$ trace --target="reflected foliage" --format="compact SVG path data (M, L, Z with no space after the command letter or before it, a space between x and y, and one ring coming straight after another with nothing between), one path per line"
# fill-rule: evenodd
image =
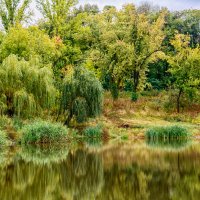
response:
M1 199L9 199L16 200L20 199L47 200L58 200L62 199L71 200L84 200L88 199L107 200L115 199L120 200L146 200L155 199L159 200L168 199L191 199L198 200L200 193L200 183L199 179L200 175L200 153L199 144L195 144L180 151L161 151L146 147L145 144L120 145L110 145L97 149L83 147L75 149L56 147L52 148L48 147L25 146L21 149L1 149L0 184L0 195Z
M158 140L154 139L154 140L149 139L145 141L147 142L146 143L151 147L159 148L163 149L167 149L171 150L175 149L175 150L184 148L185 147L186 147L191 144L191 141L186 139L170 139L172 140L168 139L163 140L161 139L156 139Z
M26 162L32 162L32 163L41 165L46 164L57 163L61 161L66 159L68 154L68 149L66 148L62 148L58 146L48 146L50 145L42 146L25 145L22 147L22 151L20 153L20 157Z

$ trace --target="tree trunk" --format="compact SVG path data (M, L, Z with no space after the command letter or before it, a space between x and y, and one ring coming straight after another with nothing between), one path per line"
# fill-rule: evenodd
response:
M68 116L66 121L65 121L64 125L68 126L73 116L73 113L71 108L70 111L69 116Z
M6 98L7 96L7 106L8 110L7 108L7 114L9 117L13 117L14 115L13 99L12 96L7 95Z
M110 89L112 97L114 101L118 99L119 95L119 90L118 86L115 82L113 78L114 77L111 77L110 82Z
M184 89L180 88L179 93L177 99L177 112L180 113L180 101L183 90Z
M135 70L134 69L133 76L133 92L135 92L136 93L138 88L139 82L139 72Z

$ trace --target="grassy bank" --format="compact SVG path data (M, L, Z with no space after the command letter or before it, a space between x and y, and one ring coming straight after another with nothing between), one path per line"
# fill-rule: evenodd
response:
M93 123L97 123L97 121L103 123L105 128L109 131L111 136L115 137L126 136L130 139L144 138L147 130L155 127L178 126L185 127L192 136L198 138L200 134L200 114L198 106L193 106L191 110L187 109L181 113L177 113L174 111L168 111L165 107L165 93L157 93L149 95L140 96L139 100L136 102L131 102L131 94L125 92L120 94L120 99L113 101L109 93L105 93L104 110L103 116L99 119L94 121Z
M55 123L52 116L52 119L45 121L45 119L41 120L21 120L17 118L12 119L4 116L0 116L0 145L6 144L10 144L8 141L12 143L49 143L63 141L67 139L73 140L75 138L93 138L106 139L110 138L118 140L131 140L145 137L145 133L150 133L155 136L159 132L159 134L170 133L167 131L163 130L162 126L170 129L170 127L183 127L184 130L187 129L188 133L197 139L200 138L200 117L197 107L192 110L187 110L179 114L171 111L169 112L164 108L162 100L165 99L162 93L156 93L152 95L141 96L137 102L130 101L131 94L127 93L120 93L120 98L114 102L109 93L105 93L103 115L96 119L80 125L74 124L73 129L67 128L59 123ZM174 132L173 128L171 128L172 136ZM181 132L181 128L177 128Z

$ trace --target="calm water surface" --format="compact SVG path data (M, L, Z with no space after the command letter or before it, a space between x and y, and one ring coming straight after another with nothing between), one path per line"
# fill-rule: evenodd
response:
M200 143L180 144L159 144L150 142L146 143L141 141L132 144L124 143L118 144L110 143L105 145L101 145L96 143L74 144L70 144L64 147L36 147L32 146L15 148L1 149L0 154L0 199L3 200L101 200L183 200L200 200Z

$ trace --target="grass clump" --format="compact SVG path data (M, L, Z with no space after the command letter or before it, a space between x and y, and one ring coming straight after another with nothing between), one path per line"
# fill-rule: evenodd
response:
M158 139L162 138L166 139L164 138L172 139L185 138L189 136L189 134L186 128L179 126L167 126L165 127L155 127L147 130L145 134L148 139Z
M68 130L66 127L59 123L53 123L45 121L36 121L28 125L25 125L21 130L22 135L21 138L21 143L49 143L61 141L63 139L67 136Z
M103 134L103 130L101 125L98 125L94 127L89 127L84 130L83 133L84 136L90 138L101 138Z

